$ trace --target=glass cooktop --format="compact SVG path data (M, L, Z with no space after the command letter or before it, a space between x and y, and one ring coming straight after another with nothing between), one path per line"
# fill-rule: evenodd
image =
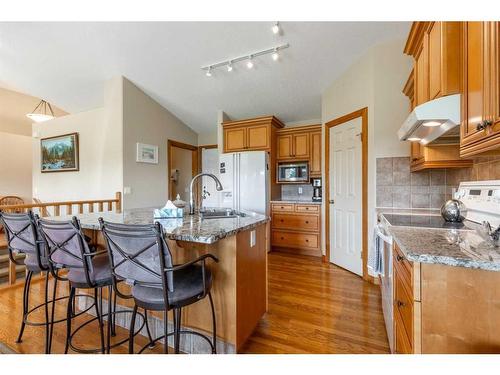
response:
M393 214L384 214L385 219L393 226L406 226L415 227L432 228L473 230L474 229L470 224L470 222L465 221L460 223L454 222L447 222L439 215L415 215Z

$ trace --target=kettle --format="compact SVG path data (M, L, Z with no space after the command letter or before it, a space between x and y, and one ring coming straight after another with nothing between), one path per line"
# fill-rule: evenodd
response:
M465 218L467 213L467 209L465 205L461 201L457 199L452 199L447 201L442 205L441 210L441 214L444 220L448 222L462 222Z

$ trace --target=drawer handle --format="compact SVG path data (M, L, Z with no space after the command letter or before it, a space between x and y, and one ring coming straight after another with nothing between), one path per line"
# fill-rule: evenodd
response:
M284 209L283 205L282 207L281 205L281 209Z
M399 261L400 262L404 260L404 259L401 255L397 255L396 257L397 261Z
M281 219L280 218L280 222L283 222L285 220Z
M306 238L305 242L309 242L308 238L307 240Z
M397 302L397 306L400 307L404 307L405 305L405 303L401 301L398 300Z
M305 221L306 224L309 224L309 221Z
M309 210L309 207L304 208L307 210Z

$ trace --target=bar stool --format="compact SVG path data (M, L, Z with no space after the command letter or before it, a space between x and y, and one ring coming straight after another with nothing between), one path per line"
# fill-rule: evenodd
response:
M164 327L163 335L150 341L149 346L162 339L164 340L163 353L168 354L168 337L174 335L174 341L175 353L179 353L180 343L180 334L189 334L196 335L204 339L210 346L212 354L216 354L216 317L212 297L210 293L212 282L212 275L210 269L205 266L206 259L211 259L218 263L218 258L211 254L206 254L194 260L181 265L173 265L170 251L163 237L163 229L160 223L149 225L128 225L105 222L103 218L99 218L101 228L107 243L114 289L119 281L123 281L132 286L131 296L134 300L134 307L130 326L129 353L133 354L134 332L136 315L139 307L145 310L158 311L163 311ZM198 332L181 330L181 314L182 308L195 303L205 298L209 297L212 315L212 339ZM171 309L174 314L174 332L168 332L168 323L167 314ZM145 350L148 344L138 352L140 353Z
M54 302L55 296L50 302L48 301L49 285L49 268L44 245L41 240L35 224L35 219L31 211L27 213L4 213L0 212L0 221L5 229L9 256L10 261L17 265L24 265L16 257L17 254L25 254L24 264L27 270L26 275L23 293L23 313L20 330L16 343L21 343L26 324L27 325L34 326L45 326L45 353L50 353L51 339L51 325L49 321L49 304ZM29 301L32 276L36 273L45 273L44 302L30 309L29 308ZM34 322L29 319L29 315L43 307L45 310L45 322ZM55 285L54 290L58 287Z

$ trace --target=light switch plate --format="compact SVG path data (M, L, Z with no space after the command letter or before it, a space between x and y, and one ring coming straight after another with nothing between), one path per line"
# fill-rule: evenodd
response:
M303 188L302 187L298 187L298 194L301 195L303 194Z
M123 193L124 195L128 195L132 193L132 188L130 187L124 187L123 189Z
M254 230L253 229L250 233L250 247L254 247L256 244L256 231Z

